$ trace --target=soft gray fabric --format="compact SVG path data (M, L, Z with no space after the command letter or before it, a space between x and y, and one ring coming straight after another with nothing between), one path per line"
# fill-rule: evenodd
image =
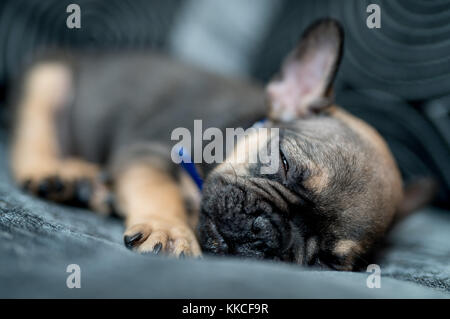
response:
M390 246L380 260L382 275L381 289L369 289L366 285L367 273L351 273L309 270L294 265L223 258L205 258L201 260L178 260L162 257L137 255L125 249L122 243L122 226L119 220L100 217L84 210L60 206L26 195L12 185L7 168L5 138L1 134L0 139L0 297L56 297L69 298L73 297L202 298L331 298L351 297L356 298L450 298L450 214L433 209L424 210L397 227L390 237ZM69 289L66 285L66 267L70 264L78 264L81 268L81 289Z

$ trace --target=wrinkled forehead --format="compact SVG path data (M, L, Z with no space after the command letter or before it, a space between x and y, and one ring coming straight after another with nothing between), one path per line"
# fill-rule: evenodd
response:
M271 126L267 121L264 125L256 125L245 130L238 136L234 137L228 133L226 134L227 144L225 152L226 157L224 162L216 167L216 172L227 173L231 173L241 175L248 175L251 168L260 168L272 165L277 167L279 156L280 128ZM276 173L276 169L272 173Z
M290 163L291 167L299 171L306 171L310 178L310 182L320 189L324 188L329 184L333 184L333 178L348 184L348 179L358 175L361 170L361 166L366 165L369 149L367 143L360 138L358 134L338 119L328 116L318 116L286 122L276 122L266 121L262 129L252 131L244 138L240 139L231 152L227 153L226 161L217 167L217 171L224 173L228 172L240 175L246 175L250 174L249 168L260 167L260 156L264 149L271 154L273 150L275 155L271 160L279 160L278 151L282 151ZM277 143L271 144L274 139L277 139Z
M359 135L344 123L339 120L332 117L324 116L318 116L313 118L297 120L287 123L281 123L279 127L281 144L290 151L292 151L295 157L299 156L321 164L328 164L328 162L333 162L339 157L365 157L370 148L366 141L362 140Z
M280 148L298 168L308 171L307 185L321 192L329 188L335 191L350 188L360 187L364 180L360 177L368 178L370 173L370 161L371 147L355 132L344 123L335 118L323 116L305 120L300 120L280 125Z
M286 122L272 122L271 125L279 127L285 136L299 135L299 138L308 138L312 141L314 140L318 142L327 143L331 142L343 145L350 144L360 144L361 142L359 135L355 132L345 123L335 117L324 115L319 115L303 119L298 119L294 121Z

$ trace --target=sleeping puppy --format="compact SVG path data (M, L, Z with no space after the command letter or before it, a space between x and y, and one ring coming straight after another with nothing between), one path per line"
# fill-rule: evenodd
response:
M197 256L201 254L200 242L204 252L283 260L305 265L322 265L341 270L352 270L360 260L384 235L403 206L402 180L395 162L385 142L373 128L333 104L331 87L341 56L343 31L336 21L328 19L315 23L304 34L298 46L285 60L280 73L265 89L256 84L220 77L174 61L156 54L142 53L53 55L36 61L25 74L19 93L17 120L11 154L11 164L14 177L25 189L42 197L62 203L82 205L104 214L111 212L111 194L115 195L114 208L125 220L124 242L127 247L141 253L162 252L177 256ZM204 127L247 127L265 117L264 127L279 129L279 149L275 150L280 164L275 174L261 174L260 163L237 161L260 151L257 147L272 138L255 133L248 137L251 143L237 143L233 153L222 163L200 163L197 168L205 179L202 195L187 173L171 159L172 146L171 132L180 127L193 131L194 119L201 119Z

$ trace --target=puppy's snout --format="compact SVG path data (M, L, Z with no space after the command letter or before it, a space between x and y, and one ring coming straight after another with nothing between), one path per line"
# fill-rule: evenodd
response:
M251 229L257 240L263 241L269 248L275 248L278 244L279 235L275 227L267 217L259 216L255 218L252 224L252 228Z
M271 223L268 219L261 216L257 216L259 217L256 217L252 224L252 225L251 229L253 233L259 237L269 238L274 236L274 231L273 227Z
M281 253L285 245L285 224L282 220L281 216L266 199L261 197L259 193L242 181L236 181L232 183L217 175L214 180L210 179L205 183L204 187L199 227L200 243L204 252L216 254L227 254L247 257L272 258Z

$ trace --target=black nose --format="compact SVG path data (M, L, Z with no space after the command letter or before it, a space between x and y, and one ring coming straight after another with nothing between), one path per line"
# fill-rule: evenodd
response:
M254 219L252 225L251 230L254 236L254 240L256 245L261 249L268 251L268 250L272 250L280 248L281 241L281 237L279 232L275 224L271 221L267 215L260 215Z
M272 224L267 218L261 216L257 216L259 217L256 217L252 224L252 228L251 229L257 238L266 242L268 242L273 241L276 237L276 233L274 228Z
M290 234L286 229L287 225L281 213L277 211L265 197L249 188L245 181L236 181L230 182L216 176L216 179L208 179L205 183L203 191L202 206L199 223L199 234L200 244L204 252L222 255L228 254L249 257L271 258L283 252L285 240L283 233Z
M221 229L227 234L223 235L218 231L218 224L208 217L202 216L199 225L200 243L204 252L219 255L236 255L248 257L269 258L273 257L276 253L280 251L280 237L277 229L267 216L260 215L253 219L249 218L248 223L239 229L234 230L223 228Z

